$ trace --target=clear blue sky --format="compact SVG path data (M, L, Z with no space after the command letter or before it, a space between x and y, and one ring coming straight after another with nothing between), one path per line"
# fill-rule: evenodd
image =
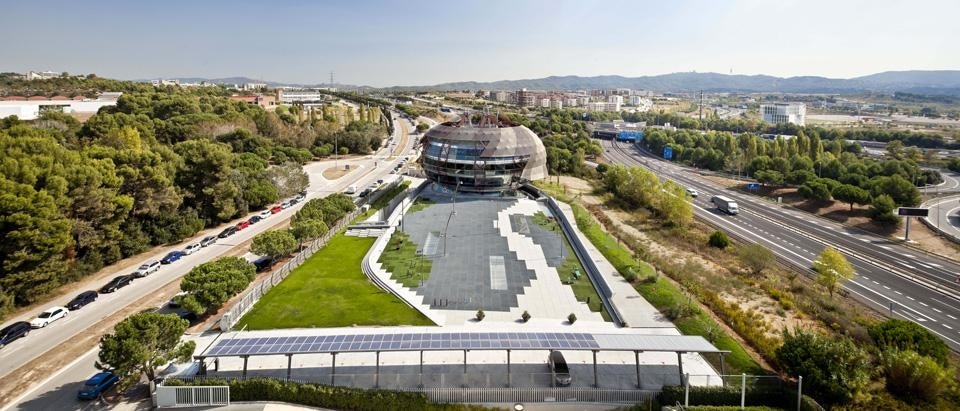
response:
M4 2L0 12L0 71L52 70L128 79L185 76L210 77L245 76L276 81L311 83L326 82L332 70L338 83L379 86L398 85L424 85L455 81L484 81L543 77L553 75L649 75L688 71L787 76L810 75L845 78L891 70L926 69L960 69L960 1L839 0L653 1L525 1L519 0L445 1L76 1Z

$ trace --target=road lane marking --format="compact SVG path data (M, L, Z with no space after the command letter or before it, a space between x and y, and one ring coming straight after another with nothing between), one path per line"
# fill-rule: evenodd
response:
M944 313L940 310L936 308L932 308L935 312L943 314L941 313Z
M896 261L900 264L908 268L912 269L916 269L917 268L913 266L905 263L901 261Z
M926 307L929 307L929 305L921 301L921 302L918 303Z
M915 298L914 298L910 296L906 296L907 298L913 301L915 301Z
M899 295L903 295L902 292L898 291L895 290L894 292Z
M952 330L953 328L946 324L941 324L945 327Z
M948 317L954 320L957 320L957 317L952 316L954 315L947 314L947 318Z

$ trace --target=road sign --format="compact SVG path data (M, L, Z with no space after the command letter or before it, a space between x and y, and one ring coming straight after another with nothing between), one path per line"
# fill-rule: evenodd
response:
M672 147L664 147L663 156L664 159L672 159L672 151L673 153Z
M923 208L901 207L898 210L898 215L903 216L927 217L930 209Z

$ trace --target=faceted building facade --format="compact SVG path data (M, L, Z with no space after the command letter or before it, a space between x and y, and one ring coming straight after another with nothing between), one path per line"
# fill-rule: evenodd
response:
M466 192L487 193L500 192L515 186L519 182L543 179L548 176L545 149L539 137L526 127L510 125L500 121L482 121L479 126L459 123L446 123L433 128L423 136L423 152L421 164L428 178L452 189Z

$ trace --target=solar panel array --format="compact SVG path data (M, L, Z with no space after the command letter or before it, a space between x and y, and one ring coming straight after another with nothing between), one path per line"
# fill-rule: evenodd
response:
M598 349L599 346L593 335L582 333L532 333L501 332L497 333L427 333L371 334L245 338L233 338L219 341L204 354L205 357L258 355L388 351L512 349Z

